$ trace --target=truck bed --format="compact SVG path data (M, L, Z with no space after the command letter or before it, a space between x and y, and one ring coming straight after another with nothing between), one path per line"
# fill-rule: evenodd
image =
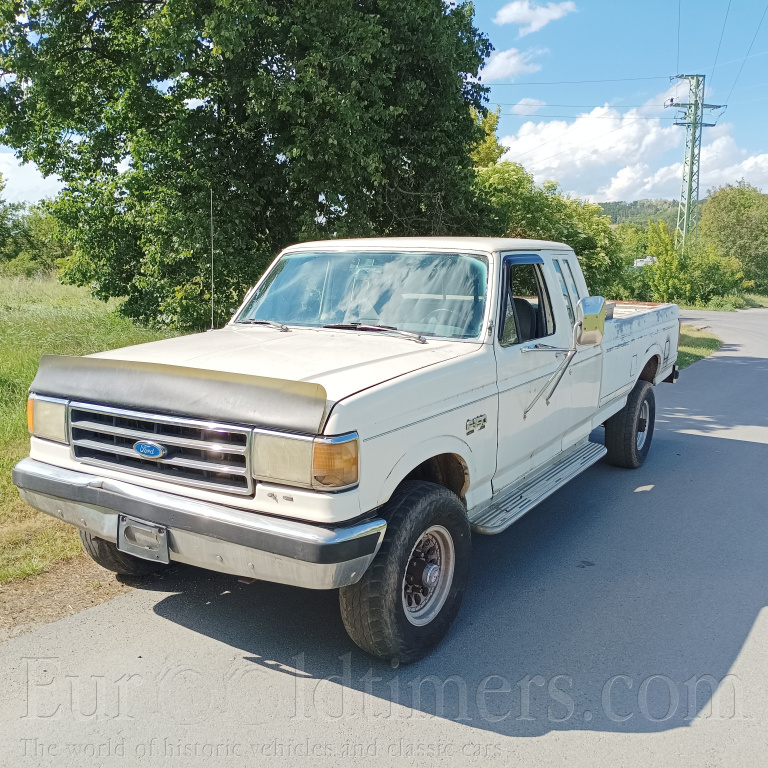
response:
M599 408L617 401L621 403L643 372L640 367L650 360L655 369L652 377L656 382L668 374L677 358L677 349L679 325L679 308L672 304L614 304L612 316L606 320L603 347L604 356Z

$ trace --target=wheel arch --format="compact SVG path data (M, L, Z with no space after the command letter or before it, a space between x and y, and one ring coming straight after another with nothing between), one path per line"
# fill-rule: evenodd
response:
M446 435L429 439L418 445L411 448L400 458L384 481L378 495L378 504L384 504L400 484L407 479L427 480L448 488L463 500L469 487L474 468L472 452L468 444L453 436Z
M637 380L643 380L655 384L656 375L661 371L662 361L662 351L660 347L654 344L646 353L646 358Z

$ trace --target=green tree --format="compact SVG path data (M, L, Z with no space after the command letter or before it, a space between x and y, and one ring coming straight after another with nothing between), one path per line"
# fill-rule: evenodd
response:
M3 251L6 259L4 269L5 273L31 275L51 272L64 266L73 251L62 230L60 224L48 210L46 205L33 205L26 209L22 207L15 211L10 236Z
M541 239L567 243L573 247L579 259L591 292L606 294L623 270L617 239L611 227L610 220L598 205L564 195L556 183L550 181L538 186L532 176L520 165L506 160L478 170L479 196L490 205L492 213L489 219L489 233L501 236Z
M734 185L728 184L710 191L707 201L703 204L698 236L703 243L713 248L719 255L738 260L746 278L752 281L760 292L768 292L768 196L743 180Z
M648 223L648 254L655 259L655 263L648 267L648 279L653 295L653 300L665 302L687 302L690 295L690 286L684 274L684 262L683 258L676 248L673 238L665 222L661 221Z
M501 108L497 107L495 112L487 111L483 114L472 108L471 113L482 132L482 139L472 153L471 157L477 167L484 167L496 164L506 150L498 141L497 131Z
M0 262L13 258L12 241L13 243L14 222L20 206L8 203L2 196L5 189L6 184L0 172Z
M666 224L661 222L649 222L648 243L649 254L655 259L655 263L645 268L653 299L657 301L683 303L703 306L715 297L736 296L746 289L752 287L751 281L746 281L738 260L732 257L722 257L710 246L696 241L682 253L677 248Z
M672 231L676 228L679 202L675 200L659 199L642 199L630 202L616 201L598 203L603 209L606 214L610 216L613 224L620 224L624 223L633 224L645 227L648 221L658 221L663 220Z
M648 253L648 229L647 222L642 225L627 222L623 222L614 227L614 232L618 241L619 248L625 263L631 266L635 260L643 259L647 257Z
M281 247L297 240L351 235L472 234L484 221L474 199L471 153L483 136L469 108L481 112L486 89L477 82L476 74L492 47L474 26L472 3L445 3L441 0L267 0L99 0L1 0L3 31L0 64L6 75L0 87L0 117L6 142L48 174L57 172L66 184L54 211L72 234L75 254L65 272L68 280L89 285L99 298L124 297L122 311L137 319L187 327L204 325L209 301L209 193L213 190L216 254L215 280L220 320Z

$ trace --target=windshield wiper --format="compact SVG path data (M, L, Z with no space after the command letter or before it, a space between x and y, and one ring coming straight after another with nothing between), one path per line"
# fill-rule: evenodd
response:
M270 327L276 328L282 332L290 332L290 328L285 325L275 321L259 319L247 319L249 320L237 321L236 320L236 324L247 324L266 325Z
M427 343L426 339L420 334L405 331L389 326L361 324L362 323L338 323L324 325L323 328L333 329L365 331L382 333L388 335L393 335L412 340L418 343L425 344Z

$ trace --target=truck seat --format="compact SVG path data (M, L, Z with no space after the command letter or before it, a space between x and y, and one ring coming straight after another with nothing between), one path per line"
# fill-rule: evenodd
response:
M514 298L515 313L518 321L518 343L529 341L535 336L536 318L536 314L532 306L527 300L519 298Z

